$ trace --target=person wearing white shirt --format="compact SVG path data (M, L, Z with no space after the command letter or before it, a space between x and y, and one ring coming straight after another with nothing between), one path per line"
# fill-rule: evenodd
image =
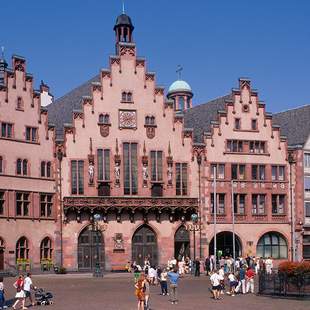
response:
M27 275L25 279L24 280L24 288L25 296L25 301L26 301L28 297L30 301L32 306L34 306L35 305L32 299L31 293L31 289L36 289L33 285L32 279L31 278L31 274L29 273L27 273Z
M212 291L214 299L220 299L219 294L220 296L221 285L221 281L225 280L224 279L223 276L220 275L218 271L217 273L216 270L210 277L210 279L212 287Z

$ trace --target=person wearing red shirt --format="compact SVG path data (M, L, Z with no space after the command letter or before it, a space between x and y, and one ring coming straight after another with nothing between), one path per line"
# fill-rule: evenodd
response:
M253 292L254 294L254 282L255 272L249 267L248 267L245 275L246 277L246 282L247 282L246 287L246 291L248 294L250 290L252 294Z

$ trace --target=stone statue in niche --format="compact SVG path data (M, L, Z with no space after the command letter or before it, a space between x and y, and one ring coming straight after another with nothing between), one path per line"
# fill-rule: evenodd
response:
M89 180L89 184L93 184L94 182L94 169L95 171L94 165L91 161L89 164L88 170Z
M147 165L143 165L142 169L143 183L144 187L148 186L147 185L148 175L148 169Z
M115 180L115 185L119 187L120 183L120 164L119 162L115 162L114 172Z
M122 233L116 233L114 239L113 237L114 241L114 249L116 250L120 250L124 249L124 246L123 237Z
M169 164L167 169L167 173L168 183L169 185L173 185L172 184L173 170L172 165Z

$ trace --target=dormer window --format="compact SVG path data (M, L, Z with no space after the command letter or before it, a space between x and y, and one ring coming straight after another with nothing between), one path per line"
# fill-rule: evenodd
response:
M251 129L253 130L257 130L257 119L252 119L251 124Z
M122 92L122 102L128 102L132 103L133 102L132 93L133 92L124 92L126 91Z

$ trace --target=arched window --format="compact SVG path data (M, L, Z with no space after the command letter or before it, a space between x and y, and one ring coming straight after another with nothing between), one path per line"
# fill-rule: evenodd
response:
M122 101L127 101L127 96L126 92L122 92Z
M46 167L46 177L50 178L51 176L51 162L47 162Z
M274 232L269 232L265 234L259 239L259 240L257 244L256 255L262 257L266 258L267 257L271 257L277 259L283 258L283 259L287 258L287 243L285 239L280 233Z
M103 123L104 121L104 116L105 115L101 114L99 116L99 123Z
M105 124L109 124L110 122L109 116L110 115L106 114L104 116L104 122Z
M178 99L179 110L183 111L184 109L184 99L181 95Z
M147 116L145 118L145 124L148 125L150 124L150 118L151 117Z
M51 260L52 258L52 250L53 252L52 246L52 242L50 238L48 237L47 237L43 239L40 246L40 260Z
M188 95L187 100L187 109L190 109L191 107L191 99Z
M28 173L28 162L25 158L23 161L23 175L27 175Z
M0 237L0 249L1 249L5 248L5 244L4 240Z
M155 118L156 117L152 116L150 118L150 123L151 125L155 125Z
M45 161L42 161L41 164L41 177L45 177L45 173L46 165Z
M27 238L23 237L22 237L17 241L16 246L16 259L29 259L29 244Z
M16 168L16 173L19 175L21 175L22 171L22 160L21 159L17 159Z
M130 102L132 101L132 94L133 93L129 92L127 94L127 101Z

